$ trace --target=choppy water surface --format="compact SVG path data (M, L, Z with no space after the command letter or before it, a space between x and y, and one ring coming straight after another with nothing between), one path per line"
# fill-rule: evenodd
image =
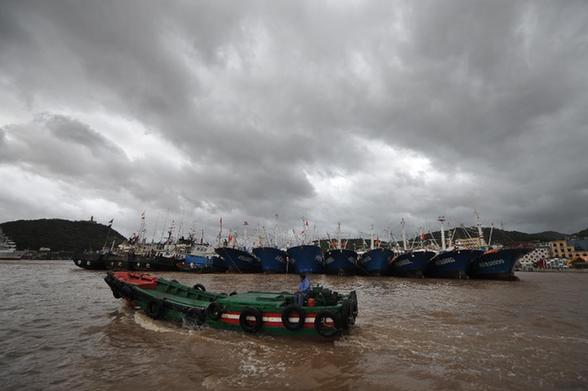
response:
M0 261L0 388L4 390L29 389L124 390L131 389L218 390L243 388L268 389L282 388L303 389L388 389L409 390L432 389L588 389L588 273L521 273L519 282L420 280L389 278L313 276L312 281L342 291L357 289L360 313L352 333L335 342L319 343L206 329L192 330L150 319L114 299L103 278L106 273L82 270L67 261ZM210 291L255 290L281 291L296 287L297 277L281 275L202 275L178 273L161 273L164 277L177 279L188 284L203 283Z

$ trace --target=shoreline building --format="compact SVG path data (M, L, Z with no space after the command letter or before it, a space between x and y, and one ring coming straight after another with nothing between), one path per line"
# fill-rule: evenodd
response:
M548 244L539 244L530 252L525 255L519 259L520 264L523 269L528 268L532 268L541 261L545 262L552 257L551 246Z
M568 261L581 260L588 263L588 239L572 239L570 240L557 240L549 242L550 247L551 251L551 257L558 258L562 258L568 260Z
M588 239L571 239L570 243L574 250L573 259L571 260L581 260L585 262L588 262Z
M551 250L552 257L558 258L562 258L572 260L574 256L574 247L567 242L569 241L565 240L558 240L550 241L549 243Z

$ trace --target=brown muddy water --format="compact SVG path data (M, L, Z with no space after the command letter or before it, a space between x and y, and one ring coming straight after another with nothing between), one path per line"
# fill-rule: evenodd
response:
M355 277L313 276L312 281L340 291L357 290L360 310L355 329L338 341L320 343L207 329L193 330L147 318L114 298L103 280L104 272L81 270L70 261L0 261L0 390L157 390L304 389L469 390L516 390L539 389L577 390L588 388L588 273L519 273L520 282L431 280ZM203 283L210 291L255 290L281 291L296 287L297 277L284 275L200 275L180 273L159 273L188 284Z

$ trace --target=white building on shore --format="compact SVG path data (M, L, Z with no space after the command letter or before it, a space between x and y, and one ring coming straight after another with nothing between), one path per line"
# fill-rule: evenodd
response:
M533 249L532 251L526 254L518 260L523 268L528 267L533 267L536 262L543 260L548 260L551 256L551 248L549 244L541 244Z

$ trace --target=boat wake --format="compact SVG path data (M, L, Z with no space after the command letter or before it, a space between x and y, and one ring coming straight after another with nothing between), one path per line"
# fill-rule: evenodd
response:
M146 330L161 333L173 333L188 334L182 331L182 329L173 328L150 318L141 312L135 311L133 315L133 321L141 327Z

